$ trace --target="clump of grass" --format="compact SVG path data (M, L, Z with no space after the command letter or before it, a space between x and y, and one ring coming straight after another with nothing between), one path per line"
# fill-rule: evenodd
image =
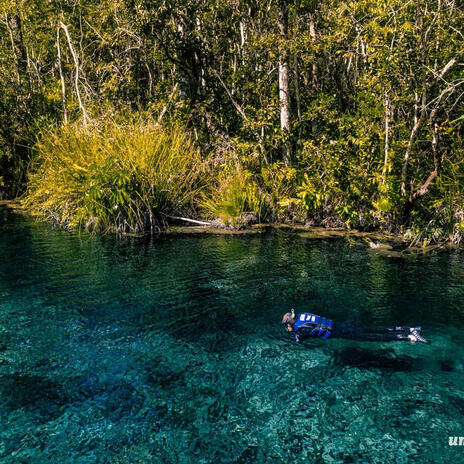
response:
M263 190L266 195L266 219L274 221L291 222L304 222L306 215L306 210L302 207L300 198L298 198L298 172L295 168L286 166L280 162L276 162L262 168L260 172L259 180Z
M203 199L202 204L203 208L208 215L218 220L227 226L231 226L235 228L240 228L247 225L252 222L261 221L265 206L265 197L258 187L251 173L245 169L237 162L225 165L224 169L217 177L217 185Z
M194 209L194 200L202 185L202 160L188 133L180 126L161 127L150 119L118 122L104 118L88 129L76 124L67 125L43 135L37 146L38 158L29 177L28 188L23 200L26 207L37 213L54 219L61 224L73 227L83 227L100 232L110 232L114 231L135 233L162 228L166 223L166 215L191 214Z
M253 173L236 159L229 159L224 162L216 175L216 183L213 189L207 192L203 196L202 206L208 216L218 220L224 225L239 228L245 227L255 222L280 221L303 222L306 214L305 210L301 206L301 201L297 196L298 179L296 169L287 167L280 163L275 163L257 168Z

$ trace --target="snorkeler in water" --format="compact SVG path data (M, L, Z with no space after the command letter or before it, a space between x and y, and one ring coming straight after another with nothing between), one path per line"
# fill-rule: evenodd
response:
M421 336L421 327L368 327L336 322L314 314L308 313L296 314L292 308L292 312L287 313L283 316L282 323L285 327L286 331L293 334L297 342L301 342L310 337L317 337L326 339L334 337L364 341L404 341L428 343L426 339Z

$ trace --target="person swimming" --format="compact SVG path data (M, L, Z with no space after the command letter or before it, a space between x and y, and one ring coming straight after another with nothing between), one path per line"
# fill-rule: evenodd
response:
M311 337L317 337L325 339L330 338L341 338L365 341L379 341L383 342L392 341L409 341L412 343L428 343L426 339L421 336L421 327L402 327L398 326L388 327L371 327L359 325L351 325L346 323L336 322L321 316L310 313L295 314L293 309L284 315L282 321L286 331L293 334L297 342L301 342Z

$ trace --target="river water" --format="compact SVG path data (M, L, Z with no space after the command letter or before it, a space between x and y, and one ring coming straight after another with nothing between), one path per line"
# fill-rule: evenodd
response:
M311 239L280 231L254 235L169 235L153 239L122 239L67 232L0 207L0 463L16 463L441 463L464 462L464 446L449 446L449 436L464 436L464 254L457 251L389 258L368 249L355 239ZM280 328L281 315L292 307L339 320L376 325L407 324L420 325L430 344L362 342L336 339L293 342Z

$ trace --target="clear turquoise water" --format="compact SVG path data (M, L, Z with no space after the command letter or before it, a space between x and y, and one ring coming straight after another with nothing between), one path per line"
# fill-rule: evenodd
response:
M244 236L169 236L151 240L101 238L66 232L0 208L0 463L441 463L464 462L464 447L449 447L448 436L464 436L464 254L455 252L392 259L371 252L355 240L312 240L281 232ZM338 340L310 340L301 345L292 343L280 329L280 318L291 307L341 320L380 324L419 324L432 344L379 343Z

